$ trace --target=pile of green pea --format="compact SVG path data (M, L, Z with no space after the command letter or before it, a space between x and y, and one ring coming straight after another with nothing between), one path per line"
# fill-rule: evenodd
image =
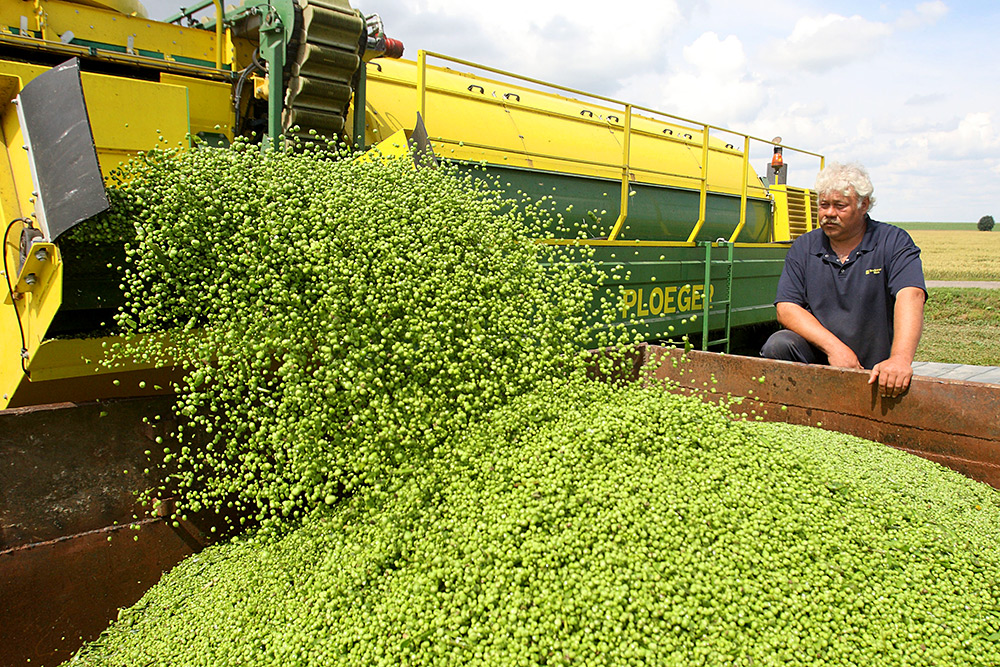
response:
M993 665L1000 653L1000 496L993 490L921 459L860 439L804 427L734 421L724 408L656 389L622 388L569 380L545 384L476 422L453 446L383 480L385 495L378 501L361 493L325 510L282 536L248 536L214 547L180 564L75 660L86 665L456 665Z
M118 319L125 330L149 334L113 351L114 357L178 358L190 371L179 391L180 450L167 452L168 483L181 493L181 512L211 508L253 517L257 525L182 562L71 662L83 665L994 665L1000 660L1000 493L939 466L857 438L808 428L736 420L726 408L660 389L597 383L586 378L586 314L601 286L581 251L536 244L531 232L552 211L530 202L509 202L445 169L414 170L408 164L329 159L316 153L262 157L239 145L235 150L151 154L124 174L111 227L134 226L122 283L130 299ZM609 344L626 340L609 328Z
M127 164L117 176L112 212L90 227L96 235L117 232L127 239L121 280L125 301L116 323L130 340L109 350L110 359L184 366L186 378L175 387L181 424L174 443L162 442L166 480L151 496L179 495L178 515L208 509L254 522L279 523L364 489L380 489L391 470L434 451L485 413L551 376L570 372L589 346L617 343L625 333L588 326L589 309L600 306L601 277L587 260L586 247L538 244L537 230L554 222L552 202L507 201L481 179L443 167L415 169L411 160L343 159L320 150L261 155L255 146L239 143L229 150L153 151Z

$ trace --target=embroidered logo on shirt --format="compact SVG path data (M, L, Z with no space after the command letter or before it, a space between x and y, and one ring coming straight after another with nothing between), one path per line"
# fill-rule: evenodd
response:
M882 272L882 268L874 268L872 269L867 269L865 273L867 274L865 275L875 274L879 274Z

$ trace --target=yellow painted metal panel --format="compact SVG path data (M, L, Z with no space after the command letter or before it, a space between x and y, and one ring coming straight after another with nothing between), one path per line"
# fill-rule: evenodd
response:
M31 188L30 175L26 153L22 147L23 141L15 106L6 102L16 97L22 87L20 77L0 74L0 100L4 103L0 110L0 138L3 144L4 151L0 159L0 210L4 227L10 221L28 214L28 199Z
M391 136L375 145L370 149L358 158L362 161L369 161L374 159L376 155L380 155L385 158L397 158L409 155L408 135L406 130L400 130Z
M774 214L773 230L774 240L779 241L786 241L791 239L789 224L788 190L786 185L782 184L772 184L770 190L773 198Z
M189 131L187 92L185 87L93 74L84 74L82 78L88 111L102 169L105 174L117 167L119 162L137 152L157 146L170 147L187 144L187 135Z
M11 281L14 285L13 289L15 293L40 293L48 288L48 284L57 268L57 262L52 260L58 257L58 252L54 244L45 242L39 242L32 245L31 253L26 257L16 279ZM13 297L9 292L4 298L4 304L10 306L13 302Z
M229 139L233 138L232 125L235 115L232 103L232 88L229 84L163 73L160 77L161 83L187 88L190 118L190 133L195 134L202 132L225 134Z
M106 347L121 341L119 337L104 337L84 339L61 339L47 340L39 347L30 367L32 381L39 382L61 379L102 375L111 375L138 370L156 368L157 364L131 362L118 364L113 370L100 363L105 357Z
M621 179L625 131L626 109L582 100L439 67L426 66L423 74L426 90L423 100L426 127L437 152L445 157L608 178ZM629 172L640 182L696 189L701 185L703 156L702 131L634 113L630 144ZM402 60L379 60L368 65L366 91L369 116L369 143L374 143L401 128L412 127L420 101L416 85L420 72L417 62ZM709 147L711 170L710 191L738 195L743 194L743 153L710 136ZM752 170L745 180L750 196L767 196Z
M10 397L21 380L22 371L20 361L21 340L16 315L12 307L0 307L0 409L6 408ZM6 260L7 270L14 273L18 254L19 225L3 239L2 251ZM2 288L6 296L8 289L8 281L13 282L15 276L9 276L4 271ZM0 232L8 228L5 221Z
M22 146L23 142L15 106L9 103L21 89L21 78L8 74L0 74L0 98L3 102L0 112L0 131L3 143L3 154L0 158L0 206L3 216L0 220L0 234L7 229L10 222L30 213L29 202L31 183L27 158ZM6 267L0 281L3 296L0 300L0 410L8 405L8 400L22 379L21 356L22 342L17 318L22 310L15 311L12 306L4 303L9 300L8 286L17 282L17 263L19 259L19 239L24 224L16 223L11 226L0 247Z
M0 409L6 407L20 383L26 380L22 367L22 331L28 359L24 362L29 368L50 324L62 303L63 267L60 255L56 248L50 260L52 264L51 273L47 280L39 282L35 291L21 294L14 304L7 303L10 295L0 307L0 342L2 349L0 356ZM19 237L19 228L17 236L12 232L5 245L8 255L8 269L12 274L14 270L10 263L11 241ZM5 281L2 288L8 289ZM15 249L14 256L16 262L17 255Z
M102 171L106 176L122 162L139 151L158 146L186 145L189 130L187 92L187 87L84 72L81 76L91 125ZM40 66L0 60L0 73L19 77L25 85L35 77L48 69Z
M45 39L56 41L69 30L75 38L90 43L96 43L128 49L131 36L133 50L137 53L144 51L161 54L168 59L179 57L194 59L214 65L216 58L216 37L214 32L201 29L180 26L137 17L127 16L111 10L55 0L43 0L40 5L42 11L41 24L29 25L30 28L45 27ZM16 6L27 3L4 2L5 8L0 11L0 20L4 25L18 27L20 17L28 8Z
M21 322L24 330L29 357L28 361L29 365L34 354L43 339L48 327L62 303L62 280L63 266L60 254L56 250L50 258L51 268L47 280L41 281L36 285L34 291L22 293L21 304Z
M160 367L147 363L126 363L110 368L101 363L105 353L105 346L120 340L116 338L93 338L89 339L47 339L39 346L30 366L30 381L22 372L20 366L13 367L14 374L7 375L8 369L0 358L0 383L4 388L0 398L0 409L56 401L73 401L160 394L172 392L172 383L180 379L180 369L173 367ZM12 384L14 389L6 390L7 384Z
M188 86L82 73L82 81L99 161L105 176L134 153L159 145L186 145L188 129ZM42 356L55 361L41 363L37 356L49 326L62 303L63 268L57 247L51 246L51 264L46 264L43 271L36 271L36 282L29 291L17 274L18 242L22 226L15 223L3 246L10 275L3 278L4 297L0 299L0 409L6 406L20 385L26 381L21 366L22 330L28 357L26 363L36 381L44 377L72 377L80 363L75 361L67 369L59 370L51 365L67 361L58 357ZM0 182L5 228L9 221L33 213L29 194L33 188L19 124L13 104L0 106L0 128L3 134L4 155L0 159ZM18 62L0 61L0 99L9 100L28 82L48 68ZM194 79L200 100L199 113L219 113L220 99L229 97L221 91L229 87L218 84L206 86ZM23 294L12 303L7 289L7 277L13 283L22 282Z

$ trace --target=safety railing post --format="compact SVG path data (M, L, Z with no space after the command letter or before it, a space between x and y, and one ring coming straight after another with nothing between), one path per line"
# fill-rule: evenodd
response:
M750 140L749 136L744 136L744 142L742 168L741 199L740 200L740 217L738 225L729 239L729 243L734 243L742 230L745 226L747 218L748 182L750 164L749 160L750 144Z
M812 191L806 188L803 192L803 203L807 221L807 232L816 229L818 221L813 214L812 201Z
M700 187L699 200L699 218L694 228L689 235L687 242L694 242L705 222L706 218L709 169L709 132L710 126L706 124L702 126L702 154Z
M212 0L216 11L215 40L215 48L216 52L215 65L216 69L221 69L223 62L223 48L224 10L222 0Z
M629 196L631 190L630 175L630 151L632 116L632 105L625 104L625 121L623 141L621 199L619 215L608 237L609 240L615 240L621 231L628 216Z
M734 244L729 242L727 249L727 289L725 305L725 352L729 354L731 343L731 325L733 302L733 290L732 285L734 277Z
M709 323L712 303L712 291L711 287L712 273L711 267L713 242L707 241L697 242L706 248L702 313L702 350L707 351L709 346L724 344L726 354L730 351L732 305L732 285L734 269L734 244L720 238L716 243L718 247L727 246L726 273L725 279L726 287L725 297L714 301L714 306L724 308L724 317L723 324L724 330L723 337L712 340L709 337L710 330Z
M367 68L365 63L362 63L360 69L357 85L353 97L353 141L355 149L360 150L366 149L366 108Z
M421 49L418 53L417 86L417 96L418 94L417 107L421 118L424 122L426 128L427 125L426 102L426 64L427 52Z

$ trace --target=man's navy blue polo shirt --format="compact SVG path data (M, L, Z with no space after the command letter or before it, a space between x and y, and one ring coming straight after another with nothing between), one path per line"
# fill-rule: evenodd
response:
M919 250L906 231L894 226L875 221L866 215L866 231L860 244L850 254L847 261L842 265L822 229L816 229L797 238L789 250L778 286L775 303L790 302L807 309L824 326L854 351L863 367L869 369L889 357L893 335L893 320L895 296L904 287L918 287L926 292Z

